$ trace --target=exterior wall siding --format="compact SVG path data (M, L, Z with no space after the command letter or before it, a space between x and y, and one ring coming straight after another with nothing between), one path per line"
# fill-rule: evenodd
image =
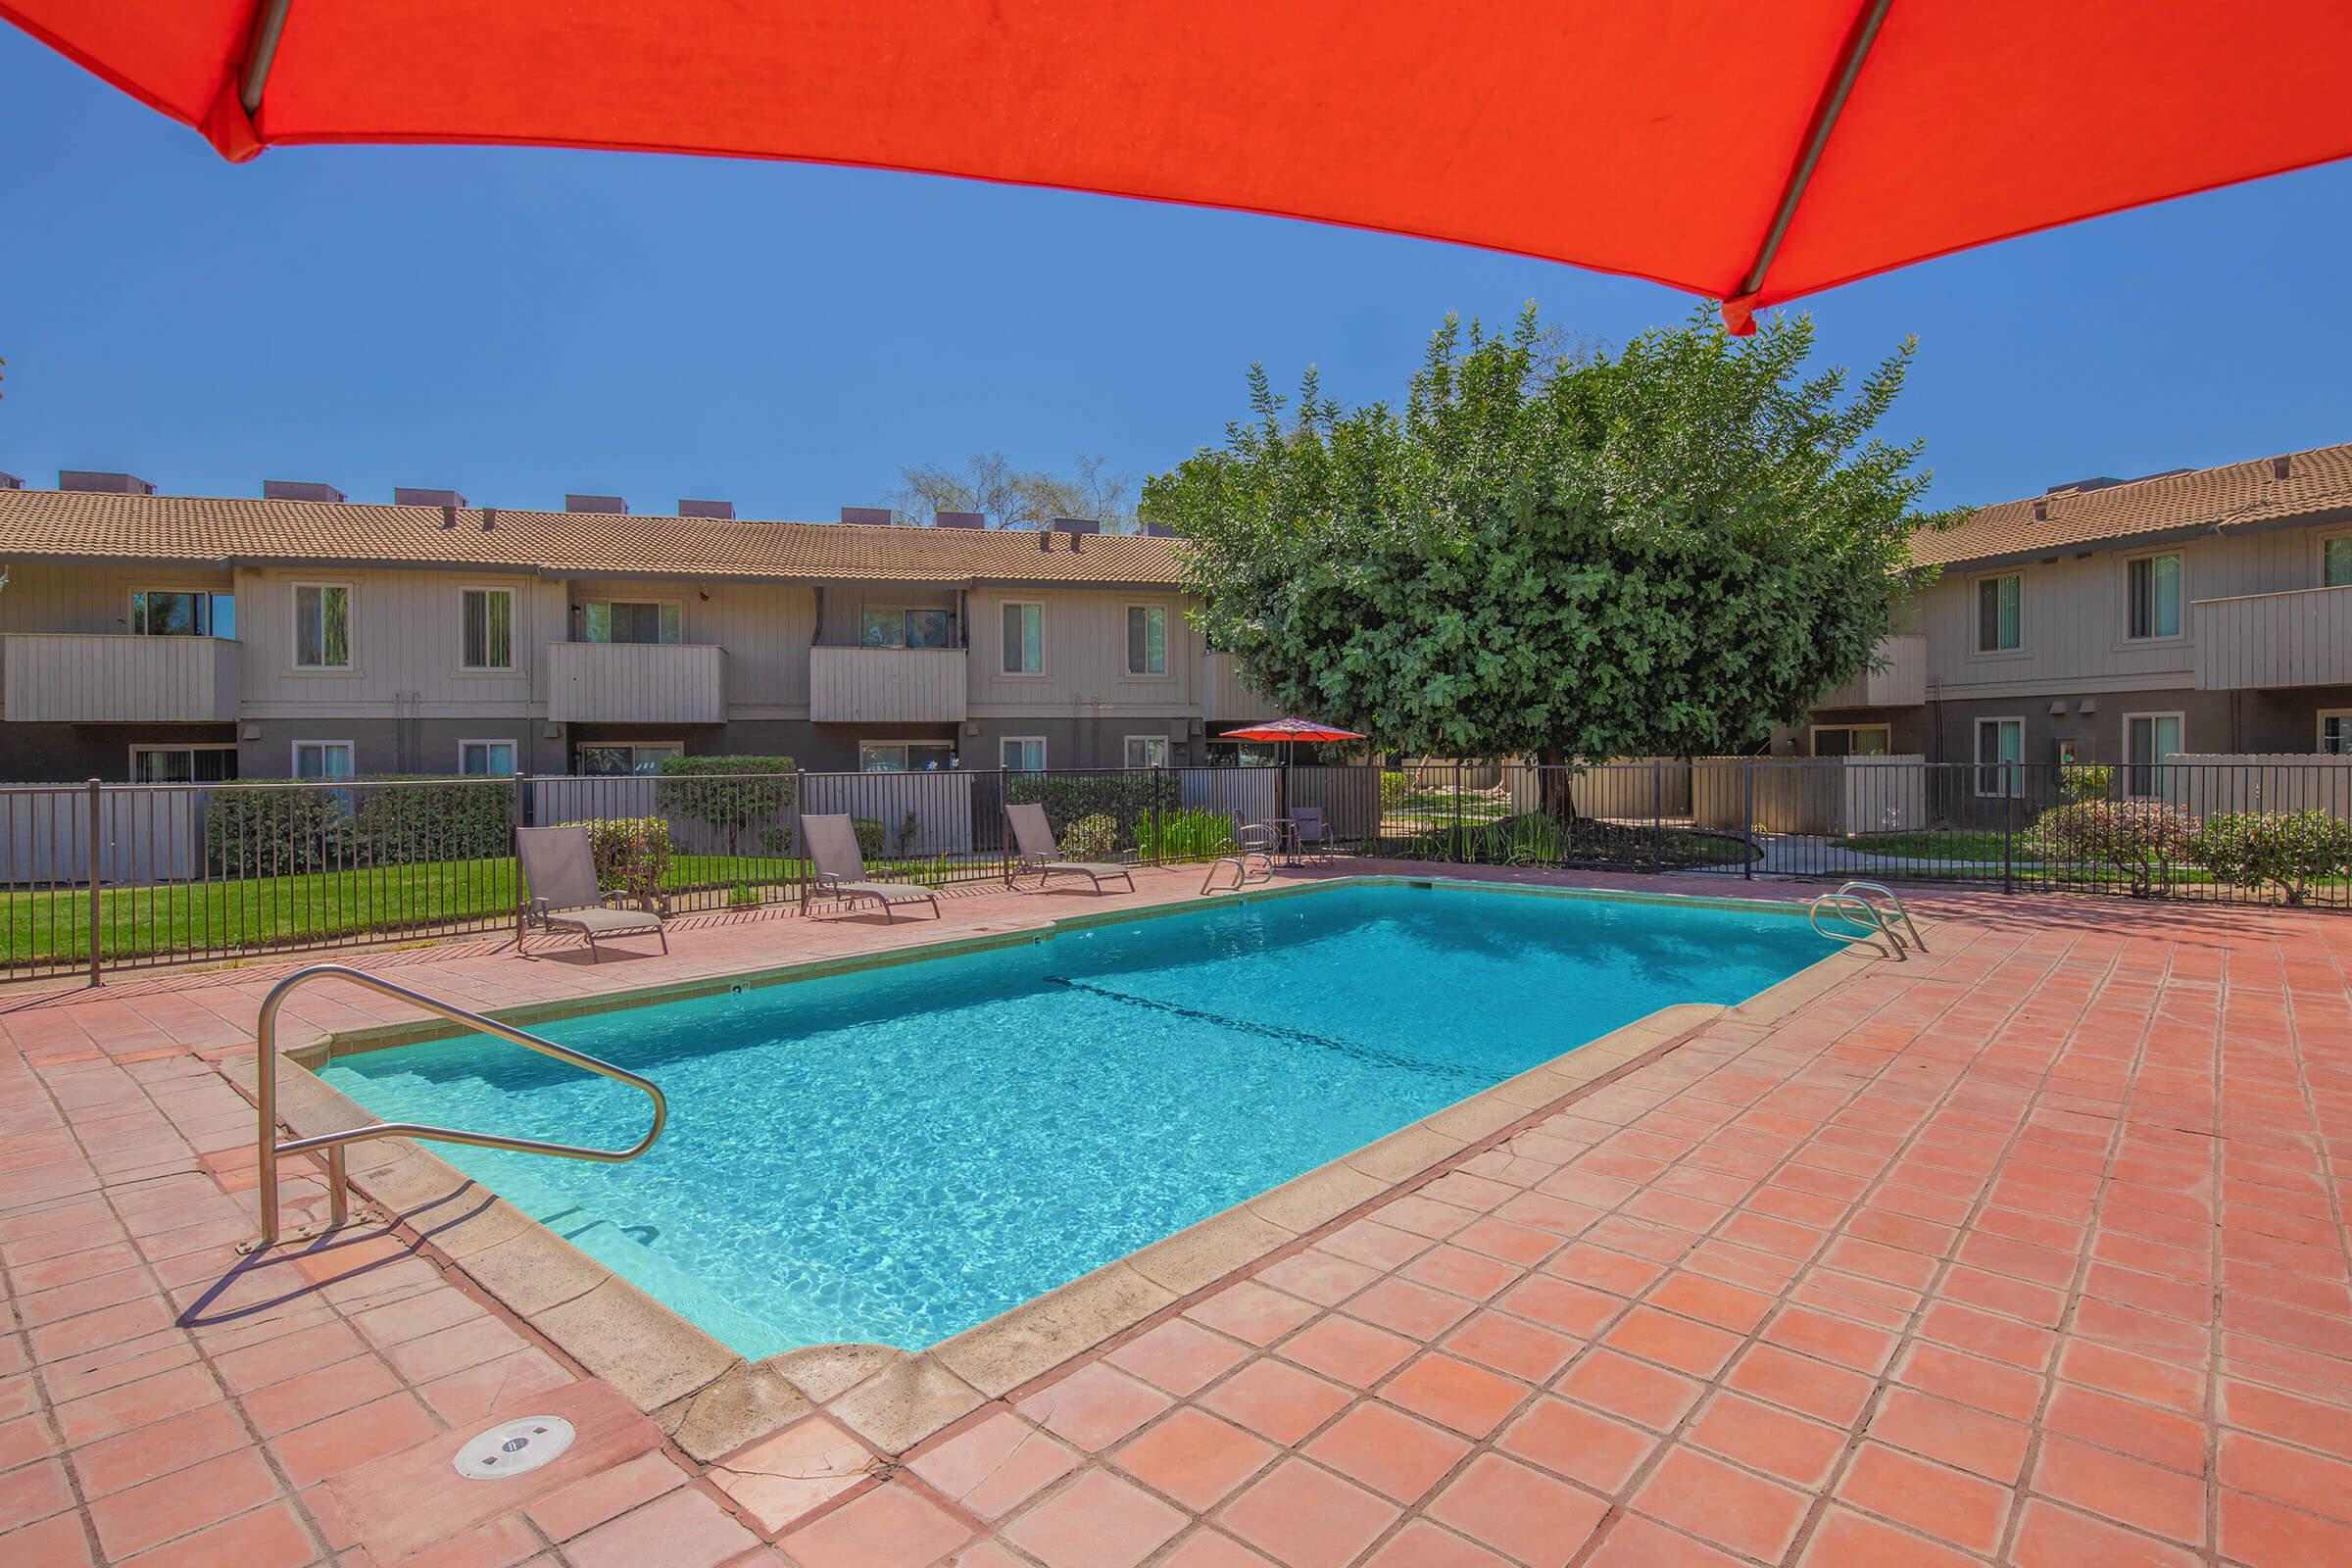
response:
M547 646L565 637L564 584L516 573L451 573L386 570L353 572L273 568L237 573L239 639L245 644L243 711L247 718L453 718L546 714ZM293 644L295 590L301 584L347 584L351 589L351 662L347 670L298 668ZM463 668L462 591L467 588L505 589L514 592L514 669L476 672Z
M1168 590L987 588L969 593L970 714L976 717L1035 717L1191 716L1198 711L1197 682L1201 651L1199 635L1186 616L1184 597ZM1006 674L1004 669L1004 605L1008 602L1042 603L1044 670L1040 675ZM1156 606L1165 612L1165 675L1132 675L1127 668L1128 608L1134 605Z

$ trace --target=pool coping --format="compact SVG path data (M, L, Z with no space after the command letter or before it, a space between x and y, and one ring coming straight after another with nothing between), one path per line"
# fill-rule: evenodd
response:
M819 1409L885 1454L898 1455L984 1405L1313 1236L1676 1047L1705 1025L1727 1015L1763 1023L1780 1019L1877 959L1847 945L1737 1004L1672 1003L919 1351L853 1343L805 1348L750 1360L420 1145L401 1138L351 1146L352 1184L421 1247L653 1417L692 1459L711 1463ZM517 1026L1050 940L1063 933L1348 887L1406 886L1694 907L1802 911L1800 901L1635 892L1379 873L1254 887L1242 894L1061 915L930 942L497 1010L498 1019ZM333 1057L465 1034L466 1028L430 1018L344 1031L320 1031L280 1050L278 1113L298 1137L380 1121L311 1070Z

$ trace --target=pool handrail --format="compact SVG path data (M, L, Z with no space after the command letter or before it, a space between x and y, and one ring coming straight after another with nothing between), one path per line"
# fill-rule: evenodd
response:
M326 1225L295 1239L304 1239L342 1227L349 1219L345 1147L379 1138L404 1137L611 1163L632 1160L650 1151L666 1122L666 1100L659 1086L640 1075L535 1035L347 965L329 963L308 966L281 980L265 996L257 1018L255 1095L258 1122L257 1146L261 1236L238 1246L241 1252L260 1252L279 1242L279 1197L276 1161L284 1156L324 1149L328 1154L330 1217ZM276 1137L276 1027L278 1012L288 995L310 982L330 978L343 980L421 1008L437 1016L641 1090L653 1102L652 1124L637 1143L624 1150L605 1150L406 1122L380 1123L335 1132L281 1140Z

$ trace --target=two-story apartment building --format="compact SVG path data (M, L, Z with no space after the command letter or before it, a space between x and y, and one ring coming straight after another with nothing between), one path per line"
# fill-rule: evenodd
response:
M1816 755L1923 754L1930 761L2148 764L2172 754L2352 753L2352 444L2132 480L2088 479L1977 511L1956 527L1919 535L1914 558L1940 566L1939 578L1901 609L1897 632L1883 645L1881 666L1817 703L1806 733L1783 738L1780 749Z
M157 496L128 475L63 474L59 491L0 490L0 779L26 781L651 770L667 754L784 755L814 770L1174 765L1211 761L1219 729L1272 715L1189 624L1173 540L1066 521L1048 531L990 531L975 516L944 514L939 526L737 521L717 503L681 503L681 516L628 514L609 498L577 498L593 510L542 513L444 504L356 505L321 486L273 485L258 500Z

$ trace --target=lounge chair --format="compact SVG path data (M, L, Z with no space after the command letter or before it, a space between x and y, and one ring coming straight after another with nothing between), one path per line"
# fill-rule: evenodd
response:
M902 904L928 903L935 917L941 916L935 890L915 884L867 880L852 818L847 814L806 815L801 818L801 843L814 869L810 887L804 892L804 909L811 894L849 900L867 899L881 904L887 921L895 921L895 906Z
M1017 870L1036 869L1042 885L1050 874L1059 872L1086 877L1099 895L1105 881L1115 878L1125 882L1128 892L1136 891L1128 866L1113 862L1089 862L1066 859L1054 834L1042 804L1006 805L1005 814L1015 841L1015 854L1007 862L1006 877L1008 885Z
M517 852L528 894L521 907L526 926L579 931L588 941L593 962L601 962L600 937L653 933L661 940L662 953L668 953L662 915L651 909L615 907L613 902L629 896L599 887L588 827L576 825L517 829ZM522 939L517 931L516 953L522 956Z
M1326 821L1322 808L1318 807L1299 807L1292 808L1293 848L1300 858L1310 853L1326 857L1336 849L1336 842Z

